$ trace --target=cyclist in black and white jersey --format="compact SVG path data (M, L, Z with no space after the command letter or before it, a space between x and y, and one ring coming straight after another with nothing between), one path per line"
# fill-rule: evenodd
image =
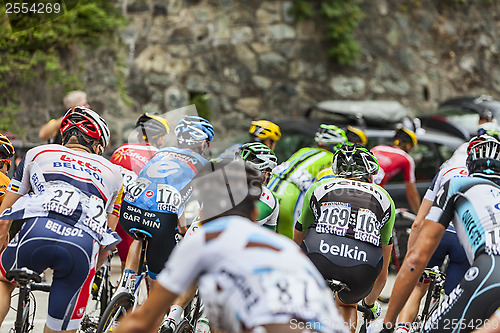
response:
M391 236L395 217L393 200L383 188L372 183L373 175L377 173L379 167L376 159L370 151L358 144L346 143L334 154L332 168L338 178L325 180L314 184L306 194L302 213L295 226L294 241L301 246L325 278L339 280L347 284L351 291L343 290L336 295L338 300L337 307L354 333L357 321L357 303L362 300L374 313L375 317L380 315L380 307L376 300L385 285L392 246Z
M490 136L482 136L471 139L468 148L467 166L470 177L454 177L439 191L415 244L408 253L396 279L383 325L375 325L372 331L391 331L396 318L444 233L449 223L453 220L459 239L464 248L471 265L461 281L424 325L424 332L470 332L493 314L500 304L500 268L498 264L500 252L500 228L498 224L500 220L500 176L500 142Z

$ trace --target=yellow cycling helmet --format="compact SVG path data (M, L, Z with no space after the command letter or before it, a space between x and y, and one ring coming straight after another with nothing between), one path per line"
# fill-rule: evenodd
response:
M265 120L260 120L256 121L252 121L251 126L249 132L252 137L257 141L263 141L269 139L276 142L280 139L281 135L279 126L269 121Z
M401 125L397 127L396 132L394 136L394 143L395 145L399 145L401 143L407 143L411 144L412 147L416 146L418 141L415 132Z
M348 142L357 143L362 144L360 145L366 146L367 142L368 142L367 137L364 131L358 128L348 125L345 132L347 139Z
M141 128L144 140L150 139L154 139L169 133L169 124L167 120L157 115L145 113L138 117L136 124L136 128Z

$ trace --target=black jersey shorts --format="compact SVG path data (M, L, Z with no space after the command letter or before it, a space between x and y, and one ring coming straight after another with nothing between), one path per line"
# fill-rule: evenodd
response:
M347 284L351 291L343 290L338 293L339 300L347 304L354 304L358 302L369 294L383 266L383 257L381 248L371 244L345 237L329 234L318 233L315 229L309 229L301 247L318 269L325 279L335 279Z

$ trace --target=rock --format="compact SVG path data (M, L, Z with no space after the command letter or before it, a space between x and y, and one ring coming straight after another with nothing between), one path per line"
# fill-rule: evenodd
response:
M160 45L150 45L136 58L134 62L137 67L141 70L145 72L151 71L160 72L165 72L166 65L167 61L167 54Z
M258 68L257 59L255 55L251 49L247 46L245 44L241 44L235 46L236 55L237 59L241 61L242 65L244 65L250 72L255 73L257 72Z
M287 69L287 62L285 58L277 53L273 52L269 52L260 56L259 60L260 70L262 73L266 73L269 77L281 77L286 75Z
M253 31L250 27L239 27L241 28L236 28L232 30L231 37L231 43L234 44L238 44L247 43L253 40L254 36Z
M272 84L272 82L271 80L267 78L262 76L256 75L257 76L253 76L252 79L253 82L257 87L265 90L270 88Z
M266 25L279 22L281 18L280 15L280 2L274 1L265 1L262 5L256 12L256 17L258 25Z
M365 83L363 79L358 77L348 77L340 75L335 77L330 80L330 86L333 91L339 95L344 98L358 98L362 96L365 92Z
M255 118L259 117L261 109L262 101L260 98L252 97L249 97L245 98L241 98L237 100L235 105L235 109L241 111L245 114L255 119Z
M209 78L205 76L195 75L189 75L187 79L185 84L186 88L189 91L202 92L208 92L209 90L210 84L210 80Z

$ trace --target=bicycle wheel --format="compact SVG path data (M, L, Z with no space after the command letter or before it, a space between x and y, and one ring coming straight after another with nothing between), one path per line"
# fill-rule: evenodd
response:
M118 321L127 311L133 307L134 303L134 295L124 292L115 296L106 308L103 315L100 320L97 329L96 333L106 333L111 332L116 325Z

